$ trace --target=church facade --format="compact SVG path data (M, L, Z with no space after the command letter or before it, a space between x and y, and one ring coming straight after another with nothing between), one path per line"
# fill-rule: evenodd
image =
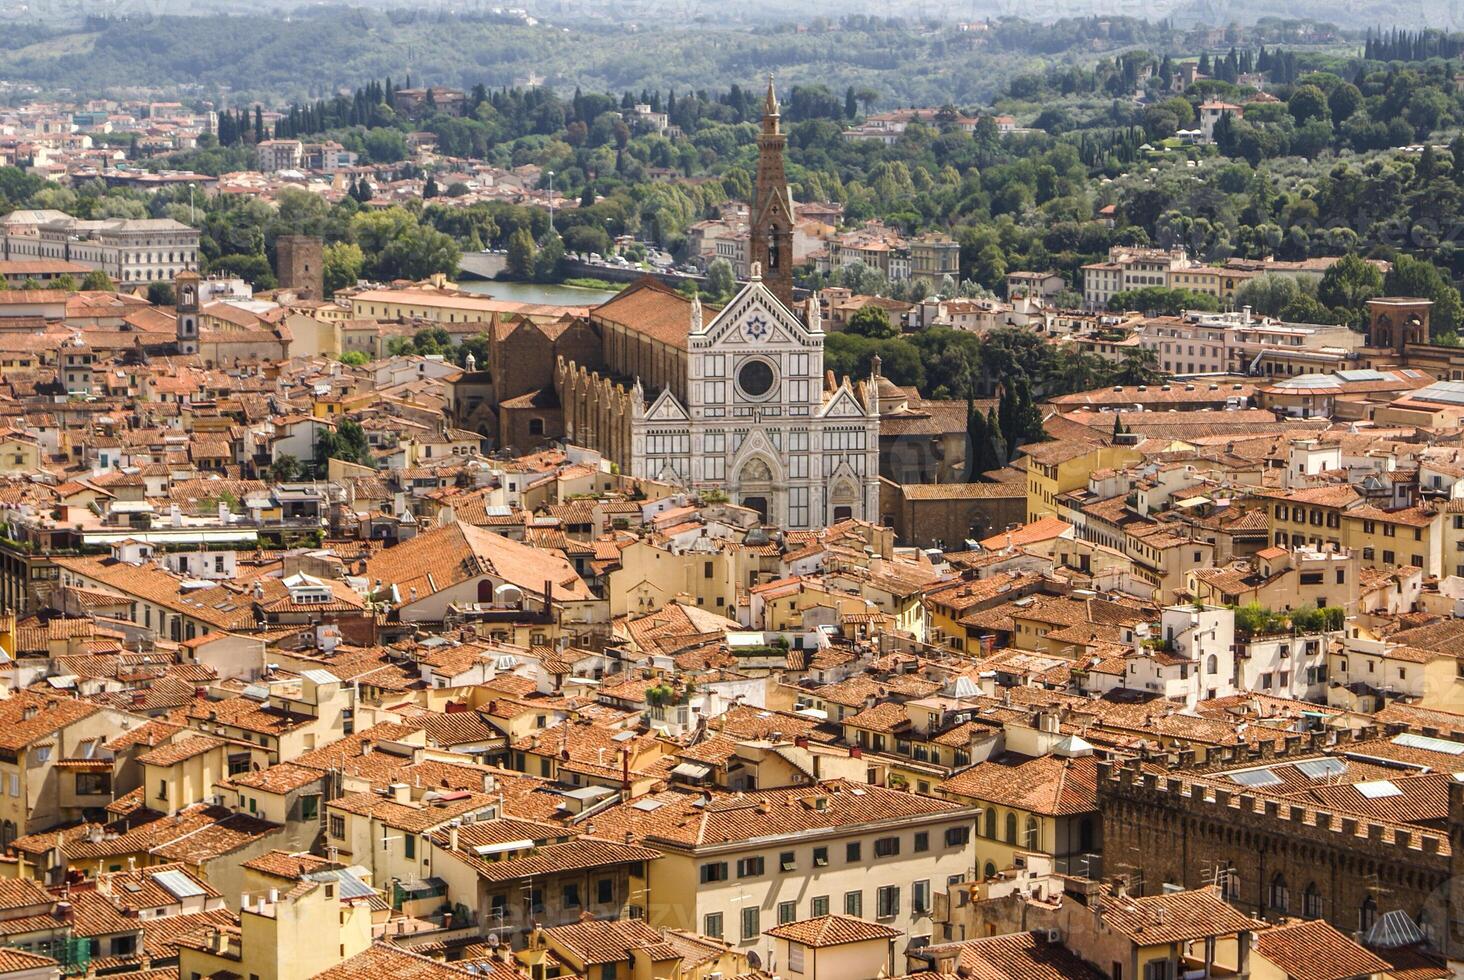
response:
M790 529L818 528L846 518L878 519L879 415L877 384L828 380L823 369L823 340L816 300L809 301L806 323L781 302L755 273L751 281L717 315L704 322L699 304L693 302L689 324L687 397L684 403L669 387L648 403L638 382L632 393L631 446L632 475L695 489L725 491L731 501L759 511L770 523Z
M733 502L755 509L771 524L790 529L818 529L841 519L879 519L880 379L836 380L824 367L824 336L817 300L810 300L802 311L793 303L792 206L782 164L785 145L776 98L770 82L759 139L759 160L749 247L752 276L725 308L707 313L699 302L649 280L636 283L590 313L590 322L602 340L602 356L594 367L560 357L553 385L562 410L565 440L600 450L630 475L697 491L722 491Z

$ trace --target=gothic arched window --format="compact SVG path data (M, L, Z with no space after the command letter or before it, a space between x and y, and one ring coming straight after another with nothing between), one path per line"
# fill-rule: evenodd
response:
M1303 908L1302 913L1305 918L1312 919L1322 918L1322 902L1319 890L1314 882L1310 882L1306 887L1303 898Z
M1359 931L1366 933L1375 922L1377 917L1377 906L1372 896L1368 895L1364 900L1359 910Z
M1272 910L1282 913L1288 912L1289 898L1289 892L1284 875L1278 872L1272 879L1270 884L1269 905Z

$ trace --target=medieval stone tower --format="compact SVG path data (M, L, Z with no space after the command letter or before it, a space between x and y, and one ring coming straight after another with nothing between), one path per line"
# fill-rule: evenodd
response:
M786 182L784 163L786 135L781 132L779 107L770 76L765 102L761 133L758 137L759 157L754 195L751 211L750 262L761 271L762 282L790 310L795 310L793 299L793 211L791 198Z
M319 300L324 298L323 264L323 243L320 237L301 235L283 235L276 240L276 275L281 288L295 291L298 298Z

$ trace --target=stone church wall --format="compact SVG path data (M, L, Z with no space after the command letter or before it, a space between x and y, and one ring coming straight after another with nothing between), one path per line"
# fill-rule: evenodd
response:
M625 387L560 355L556 362L554 386L562 410L564 437L569 443L598 451L625 473L631 472L631 424L633 396Z

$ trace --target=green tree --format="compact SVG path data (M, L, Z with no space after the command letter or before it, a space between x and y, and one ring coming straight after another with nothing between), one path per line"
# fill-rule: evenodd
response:
M83 279L80 286L82 291L93 291L110 292L115 291L115 286L106 273L100 270L91 270Z
M368 363L370 359L366 352L359 350L353 350L342 353L339 358L340 362L352 366L363 366Z
M1155 352L1147 348L1130 348L1125 350L1112 378L1112 384L1131 386L1154 384L1165 376L1159 366Z
M1287 107L1297 126L1300 126L1313 119L1327 119L1330 114L1330 109L1327 97L1320 88L1314 85L1301 85L1294 90L1287 103Z
M734 270L730 262L724 258L718 257L707 266L706 286L708 293L719 302L724 302L732 296L736 288L736 282Z
M354 286L361 277L365 266L365 256L360 246L353 242L333 242L323 248L323 272L325 292L329 295L340 289Z
M289 483L297 481L304 475L304 469L299 459L289 453L281 453L273 462L270 468L270 478L274 481L280 483Z
M1384 289L1387 295L1420 297L1432 300L1434 304L1431 317L1432 330L1437 333L1458 329L1464 319L1464 306L1461 302L1459 290L1453 286L1437 266L1430 261L1400 253L1395 257L1392 268L1385 278Z
M511 234L508 241L506 259L507 270L512 278L523 280L533 279L535 267L535 259L537 251L532 234L526 227L521 227Z
M373 465L369 443L364 430L359 423L351 419L344 419L339 423L334 431L325 431L316 442L316 462L317 471L323 473L329 459L337 459L361 465Z
M1268 316L1279 317L1283 309L1299 297L1301 290L1294 276L1266 273L1249 280L1236 291L1234 302L1236 307L1250 306L1253 311Z
M540 282L555 282L561 278L561 267L565 252L563 241L558 234L550 230L540 243L533 265L533 278Z
M1384 287L1384 275L1378 267L1349 252L1327 269L1318 285L1317 298L1323 305L1348 311L1360 320L1366 301L1381 294Z
M176 302L172 283L166 282L155 282L148 285L146 292L148 302L157 306L171 306Z
M847 333L872 339L889 339L899 335L899 331L891 322L885 309L875 304L871 303L862 307L849 317L845 327Z

